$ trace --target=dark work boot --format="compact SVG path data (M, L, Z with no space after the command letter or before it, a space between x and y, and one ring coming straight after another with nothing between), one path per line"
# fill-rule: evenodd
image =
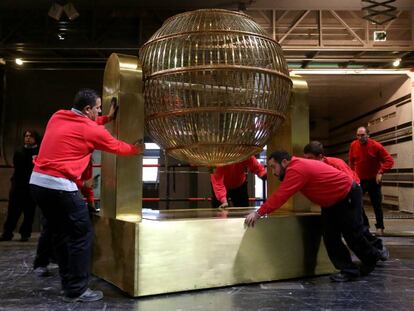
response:
M79 296L75 297L72 297L64 296L63 299L65 302L91 302L101 300L103 297L103 292L98 290L92 290L88 288L84 293Z
M386 248L384 244L383 247L380 251L379 249L380 255L379 259L382 261L385 261L389 259L389 252L387 248Z
M330 279L335 282L345 282L354 281L359 278L355 275L352 275L347 273L339 272L341 273L332 274L330 275Z

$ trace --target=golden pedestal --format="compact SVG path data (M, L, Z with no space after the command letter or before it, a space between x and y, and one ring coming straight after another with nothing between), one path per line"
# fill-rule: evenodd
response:
M316 214L299 214L279 213L275 216L259 220L255 228L245 229L243 225L246 210L233 214L230 210L226 216L211 210L211 214L217 213L216 217L206 218L194 218L200 210L190 210L177 215L173 212L160 213L157 217L144 218L141 222L133 222L96 216L94 225L95 229L93 273L118 287L132 296L140 296L250 283L277 280L322 274L332 272L333 268L328 258L321 239L320 229L320 216Z
M320 224L320 215L312 213L294 213L290 211L277 212L274 216L259 220L255 228L244 229L244 217L253 209L249 208L242 209L232 208L225 211L205 209L162 211L141 210L142 182L142 157L124 158L106 154L102 159L102 172L103 176L101 216L96 216L94 220L95 237L93 251L93 265L92 272L97 276L111 283L132 296L142 296L232 285L277 280L329 273L334 271L321 241ZM107 126L114 136L129 141L136 135L142 138L144 133L143 123L137 122L143 115L143 101L139 86L141 71L138 59L132 56L112 55L108 61L104 81L103 109L108 112L110 101L113 97L117 98L120 108L116 122ZM296 113L290 124L298 125Z

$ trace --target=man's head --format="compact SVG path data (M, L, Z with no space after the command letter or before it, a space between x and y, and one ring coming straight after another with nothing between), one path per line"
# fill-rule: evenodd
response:
M32 130L25 130L24 133L23 137L24 139L24 145L29 147L32 146L39 144L40 140L40 136L36 131Z
M358 128L356 134L357 138L361 144L366 144L368 141L369 135L369 131L365 126L364 128L363 126Z
M89 89L81 89L75 96L73 104L73 108L74 108L80 111L93 121L95 121L101 111L101 100L95 90Z
M308 159L322 160L324 156L324 153L323 144L318 141L312 141L304 147L304 157Z
M277 176L281 182L282 181L283 181L286 172L286 168L290 162L291 160L291 155L287 152L283 150L279 150L281 151L276 151L272 153L269 157L268 162L269 167L271 170L273 175Z

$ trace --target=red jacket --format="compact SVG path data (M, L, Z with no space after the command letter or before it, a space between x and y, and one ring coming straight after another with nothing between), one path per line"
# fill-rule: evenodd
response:
M94 203L95 197L94 199L94 194L93 187L90 187L86 185L85 181L92 179L93 175L93 167L92 158L87 167L80 177L81 178L76 181L76 184L78 188L88 203ZM106 124L109 120L108 116L101 116L97 117L96 122L98 125L102 125Z
M381 144L372 139L368 138L368 142L363 145L357 140L353 141L350 147L349 154L349 161L351 169L355 171L358 175L360 179L375 179L378 173L383 173L387 170L392 168L394 164L394 160L391 156Z
M313 202L323 207L329 207L333 205L346 197L350 190L353 182L352 178L343 172L320 161L311 160L295 157L293 157L286 169L286 174L284 179L277 190L273 192L266 202L257 210L258 214L262 216L280 208L287 200L297 192L301 191L303 195Z
M234 189L239 187L245 182L246 178L245 172L247 168L253 173L261 177L266 176L266 171L264 167L260 164L254 156L252 156L246 160L239 163L232 164L216 168L215 172L211 176L211 181L215 195L218 200L223 203L227 200L227 190Z
M93 187L88 187L85 183L85 181L92 179L93 175L93 168L92 161L90 161L87 167L80 178L76 182L76 184L78 188L88 203L92 203L95 201Z
M79 179L87 167L91 157L91 153L96 149L120 155L133 155L137 154L141 151L135 146L116 139L102 126L88 118L77 114L69 110L61 110L52 115L47 125L44 138L42 142L38 156L34 160L35 165L33 171L57 177L65 178L75 182Z
M99 125L104 125L109 121L109 117L107 116L98 116L95 122Z
M358 176L355 171L354 171L341 159L333 157L324 157L322 161L327 164L336 168L341 171L345 173L350 177L358 184L360 184L360 180Z

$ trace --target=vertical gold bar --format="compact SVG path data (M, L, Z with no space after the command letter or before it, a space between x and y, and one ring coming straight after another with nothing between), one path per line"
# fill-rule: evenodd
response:
M103 110L105 115L108 112L111 104L111 100L116 99L119 107L116 120L107 125L107 129L118 139L131 143L144 138L144 100L142 92L143 85L141 65L137 57L128 55L114 54L109 57L105 70L103 88ZM102 179L101 203L102 207L102 215L106 217L121 219L127 219L133 221L140 221L142 214L142 156L124 157L103 153L102 156L102 175L106 177Z
M291 78L293 82L293 86L290 99L290 108L285 121L273 137L270 138L267 145L267 155L269 156L271 152L282 149L287 151L292 154L298 156L302 156L304 147L309 141L309 108L307 96L308 96L308 85L304 78L294 75ZM297 194L283 205L282 209L296 211L310 211L310 202L300 194ZM278 179L269 172L268 177L268 196L280 185Z

